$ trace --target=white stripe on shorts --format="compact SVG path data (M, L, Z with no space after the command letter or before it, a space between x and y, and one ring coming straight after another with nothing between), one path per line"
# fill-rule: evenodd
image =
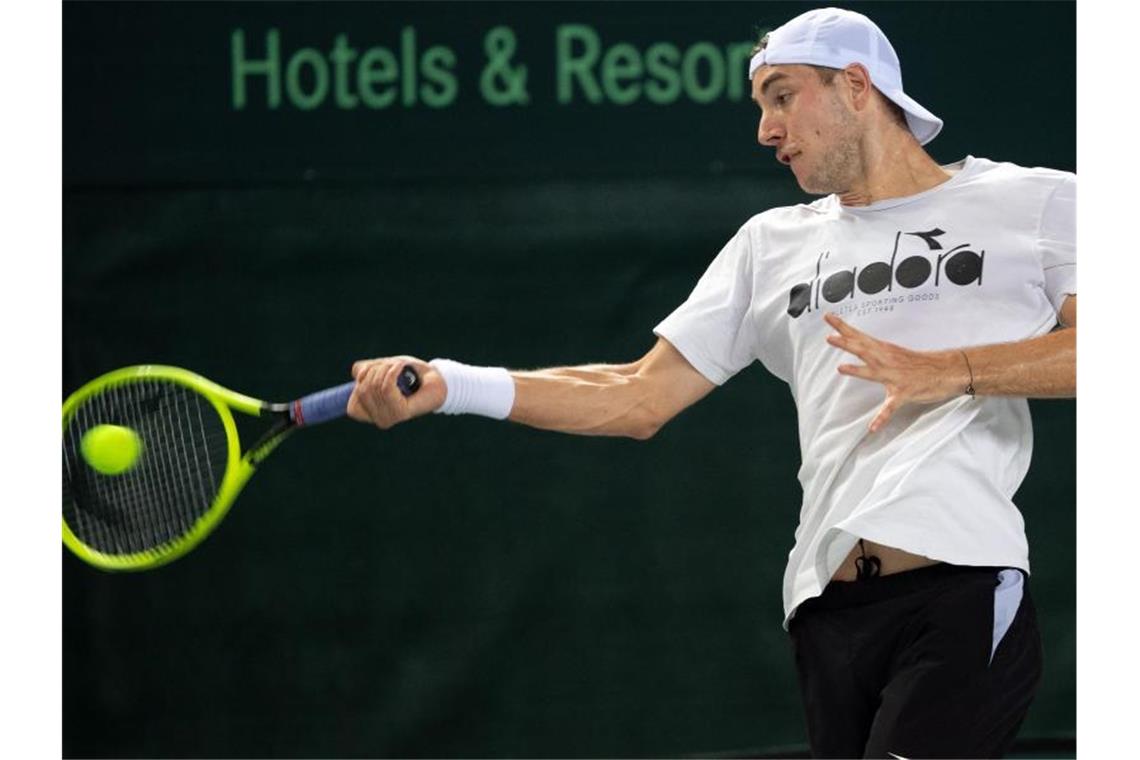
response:
M999 572L998 577L999 582L994 593L994 610L992 644L990 661L991 665L993 657L999 644L1011 625L1018 609L1023 596L1023 576L1020 571L1013 569L1004 569Z

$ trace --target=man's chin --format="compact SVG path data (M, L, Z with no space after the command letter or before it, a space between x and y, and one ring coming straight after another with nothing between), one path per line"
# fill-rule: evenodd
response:
M814 195L819 194L818 186L811 176L805 176L798 172L794 166L791 166L790 169L794 176L798 185L803 192Z
M813 183L808 180L802 180L797 177L797 184L804 193L811 195L825 196L830 194L834 191L825 188L820 185Z
M824 196L839 192L829 183L821 181L818 178L809 176L803 177L793 171L798 185L803 192L810 195Z

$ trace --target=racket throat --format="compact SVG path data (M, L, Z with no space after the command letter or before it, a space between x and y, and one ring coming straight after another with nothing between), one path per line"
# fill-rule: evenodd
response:
M278 419L249 449L243 458L252 466L256 467L281 443L296 426L290 417L288 404L266 404L264 410L278 416Z

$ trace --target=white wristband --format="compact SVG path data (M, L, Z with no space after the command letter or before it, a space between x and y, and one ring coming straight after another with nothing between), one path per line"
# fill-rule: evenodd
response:
M443 376L447 389L447 396L443 404L436 412L444 414L476 414L502 420L509 416L514 403L515 387L513 379L507 370L501 367L482 367L472 366L446 359L436 358L429 363Z

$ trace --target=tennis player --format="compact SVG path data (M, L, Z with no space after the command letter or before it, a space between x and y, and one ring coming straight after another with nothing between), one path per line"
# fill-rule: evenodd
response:
M1011 499L1029 468L1033 440L1027 398L1075 397L1075 175L972 157L942 167L922 148L940 132L942 121L903 91L899 58L881 29L861 14L832 8L806 12L766 35L755 48L749 71L753 97L761 110L758 137L816 201L762 212L747 221L717 255L686 301L655 328L656 345L632 363L517 371L401 356L357 362L349 415L385 428L427 413L478 414L568 433L646 438L756 359L791 387L799 417L804 501L783 581L785 624L791 636L813 754L822 757L991 757L1008 751L1039 684L1042 666L1040 638L1028 586L1028 550L1022 517ZM407 362L421 372L424 389L407 399L395 387L396 372Z

